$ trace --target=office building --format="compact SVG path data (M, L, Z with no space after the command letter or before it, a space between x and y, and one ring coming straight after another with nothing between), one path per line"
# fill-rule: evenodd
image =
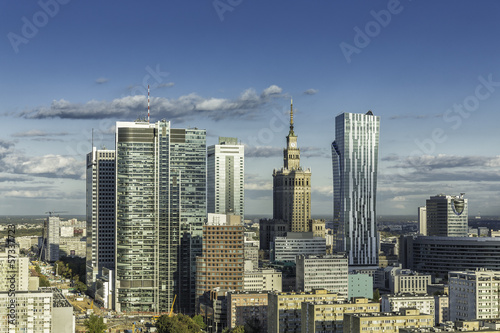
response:
M294 131L293 112L293 104L291 104L290 117L290 128L288 136L286 138L286 147L283 151L284 166L281 169L273 171L273 218L276 220L281 220L287 223L290 231L295 232L306 232L310 231L311 207L311 170L302 168L300 164L300 150L297 144L297 136Z
M348 302L339 301L329 302L319 301L321 302L303 302L301 306L301 332L305 333L328 332L343 332L343 323L345 314L354 313L365 313L380 312L380 303L372 302L367 298L361 298L355 298Z
M256 269L249 271L244 271L244 285L243 290L248 292L265 291L275 291L282 292L282 272L271 268L262 269Z
M378 236L376 224L376 204L379 134L380 118L369 111L365 114L342 113L335 118L335 140L332 145L333 182L334 202L334 229L336 237L336 247L337 251L348 253L349 265L360 266L378 265Z
M219 141L217 145L212 145L207 148L207 213L223 214L232 213L240 216L242 224L244 220L244 145L238 144L237 138L219 137Z
M116 292L116 311L170 311L175 294L176 296L175 309L183 313L193 313L195 300L195 257L201 254L201 242L203 222L206 218L206 131L198 129L175 129L170 127L170 122L164 120L153 123L141 120L134 122L116 122L116 252L115 256Z
M449 296L447 295L436 295L434 296L435 300L435 324L438 325L448 321L450 321L449 304Z
M259 241L249 241L245 240L244 243L244 257L245 261L249 260L251 263L251 270L258 269L259 267L259 247L258 245Z
M244 261L244 246L243 238L244 228L241 222L241 217L236 215L208 214L208 221L203 227L203 244L202 255L197 258L196 293L197 300L206 292L216 288L226 290L243 290L244 272L243 259Z
M276 237L273 246L273 261L278 262L282 262L286 261L295 262L296 256L301 254L306 255L322 255L326 254L326 242L324 238L318 237L314 237L312 232L288 232L286 237Z
M405 328L434 327L434 315L420 313L419 309L404 308L397 312L368 313L348 314L344 315L344 328L343 333L360 333L368 331L375 331L393 333L398 333L400 328Z
M285 333L297 333L301 332L301 322L302 302L337 302L337 293L330 293L325 290L315 290L311 292L294 293L296 292L287 293L283 292L270 292L268 296L268 327L267 332L272 333Z
M427 236L460 237L468 237L468 199L464 199L464 192L459 196L453 196L440 194L432 197L426 201L427 231Z
M407 236L401 238L400 249L401 251L400 256L403 267L424 273L432 273L437 275L442 278L451 271L461 271L470 269L483 268L494 270L500 270L500 238L480 237L442 237L420 236Z
M204 292L203 296L198 299L199 303L199 313L203 318L204 322L207 326L204 330L209 333L221 333L227 327L228 321L228 309L227 311L228 290L219 288L217 288Z
M420 235L427 236L427 213L426 206L420 206L422 207L418 207L418 218L419 226L418 230Z
M41 246L41 256L45 261L50 262L54 262L58 260L60 256L59 253L60 229L60 220L59 216L55 216L49 215L44 222L43 234L43 238Z
M481 269L476 270L451 272L449 274L449 312L451 321L463 320L465 321L470 320L497 319L500 314L500 272Z
M260 327L260 332L267 332L268 302L268 292L247 292L249 291L240 292L232 291L227 293L227 327L232 329L238 326L244 326L247 321L253 321L253 323Z
M324 289L330 292L337 293L340 300L348 298L348 260L345 254L334 254L332 255L298 255L296 259L296 290L308 292L314 289Z
M92 151L87 154L86 165L87 165L86 174L86 245L83 257L86 257L86 284L91 295L94 296L96 291L96 284L98 276L102 274L102 268L114 269L115 242L115 150L99 150L93 146ZM75 255L80 256L80 249L77 242L65 240L66 245L70 242L73 244L67 246L68 256L74 249ZM65 237L74 237L74 226L61 227L61 237L63 234L63 228L69 231L64 233Z
M387 295L382 295L380 303L381 303L381 312L398 312L404 308L414 308L418 309L422 313L435 315L435 304L435 300L434 296L430 295L401 294L395 295L389 295L385 294Z

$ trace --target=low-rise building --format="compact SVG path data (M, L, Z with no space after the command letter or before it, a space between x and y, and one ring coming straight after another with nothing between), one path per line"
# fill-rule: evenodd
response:
M369 331L375 331L389 333L398 333L400 328L415 327L434 327L434 316L429 314L422 314L416 309L401 309L398 313L390 312L344 314L344 328L343 333L363 333Z
M261 327L261 332L267 331L268 303L268 292L238 292L234 291L232 292L228 292L227 297L227 327L232 329L237 326L241 326L248 322L252 322L254 325L257 324Z
M257 269L250 271L244 271L244 284L243 291L275 291L282 292L282 274L280 271L270 268L265 269Z
M432 283L432 276L429 274L422 274L412 271L408 269L397 269L395 273L390 281L390 292L393 294L402 294L407 293L426 294L427 292L427 286Z
M302 302L333 302L337 301L337 293L330 293L323 289L321 290L314 290L311 292L292 293L276 292L270 292L268 302L268 333L276 333L280 332L293 333L293 332L297 333L301 332L301 317Z
M418 309L422 313L435 315L435 300L434 296L423 295L407 294L399 294L397 295L382 295L381 300L381 312L398 312L404 308L414 308Z
M354 298L349 302L340 301L332 302L303 302L301 306L301 333L338 332L343 332L343 326L344 314L351 313L361 313L380 312L380 304L377 302L371 302L366 298Z

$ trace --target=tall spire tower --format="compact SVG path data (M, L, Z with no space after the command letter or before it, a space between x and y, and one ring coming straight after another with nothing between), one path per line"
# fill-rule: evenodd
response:
M284 165L280 170L274 170L273 175L273 218L285 221L289 226L289 230L293 232L305 232L310 231L309 221L311 217L311 169L303 170L300 164L300 150L297 145L297 137L294 131L293 106L293 100L291 100L290 111L290 129L286 139L286 147L283 151Z

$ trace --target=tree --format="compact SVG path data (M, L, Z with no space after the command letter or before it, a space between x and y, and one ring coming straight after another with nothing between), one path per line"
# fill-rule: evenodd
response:
M85 283L78 281L77 281L75 285L76 289L81 293L85 293L87 290L87 285Z
M206 328L206 324L205 324L202 316L200 315L195 315L192 319L202 330Z
M50 287L50 283L46 276L40 274L39 277L39 286L42 287Z
M178 314L178 315L170 317L167 315L162 315L156 323L156 327L159 333L185 333L202 332L200 327L191 317L182 314Z
M246 332L244 326L236 326L236 327L232 329L228 328L226 328L221 332L224 333L244 333Z
M378 302L379 302L380 298L380 292L378 288L376 289L375 290L373 294L373 301Z
M86 328L86 332L89 333L104 333L107 328L106 324L104 324L103 319L104 318L91 314L89 318L84 321L84 325Z

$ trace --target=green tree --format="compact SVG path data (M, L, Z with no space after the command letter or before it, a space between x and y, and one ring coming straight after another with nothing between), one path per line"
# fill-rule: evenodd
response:
M42 287L50 287L50 283L48 279L44 275L40 274L39 277L39 286Z
M378 302L379 302L380 298L380 292L378 288L374 290L373 295L373 301Z
M76 289L80 292L83 293L85 293L87 290L87 285L84 283L79 281L78 280L75 284Z
M159 333L186 333L201 332L201 329L192 318L186 315L180 314L170 317L167 315L162 315L156 323L156 327Z
M195 315L192 319L202 330L206 328L206 324L205 324L202 316L200 315Z
M89 318L84 321L84 325L86 328L86 332L89 333L104 333L107 328L106 324L104 324L103 319L104 318L91 314Z

